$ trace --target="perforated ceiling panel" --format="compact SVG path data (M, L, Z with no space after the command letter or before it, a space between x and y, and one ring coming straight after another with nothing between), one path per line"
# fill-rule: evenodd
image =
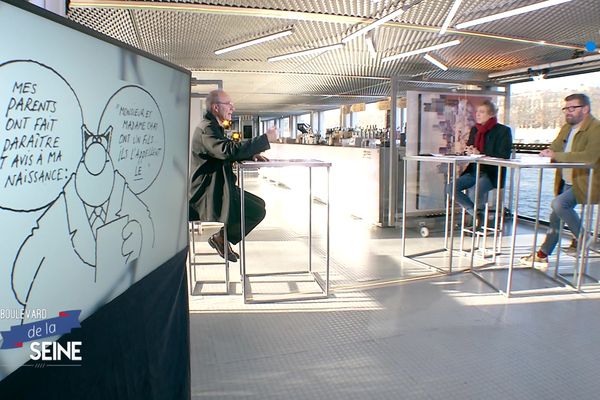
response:
M98 0L70 0L69 18L191 70L196 78L222 80L235 101L239 113L269 115L274 113L317 110L343 104L379 100L390 95L390 76L398 78L400 92L413 88L451 87L477 83L489 86L488 74L563 60L587 54L584 50L586 41L599 41L600 1L577 0L545 9L460 30L453 29L456 23L533 4L541 0L463 0L445 35L440 35L439 30L455 0L419 0L405 1L383 0L265 0L159 1L117 1L102 3ZM338 43L346 36L373 20L394 10L402 6L406 11L398 17L373 31L374 55L369 51L365 37L358 37L337 50L272 62L266 60L271 57ZM450 68L443 72L419 54L384 63L383 57L457 40L461 41L460 45L429 52ZM215 50L291 28L294 34L282 38L220 55L214 55Z
M107 9L73 9L69 11L69 17L83 25L135 47L139 48L143 48L139 37L136 33L133 25L131 15L134 13L128 10L112 9Z

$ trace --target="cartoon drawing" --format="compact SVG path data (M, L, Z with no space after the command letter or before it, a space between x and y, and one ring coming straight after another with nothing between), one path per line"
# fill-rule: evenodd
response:
M113 130L112 126L101 134L94 134L84 125L82 129L84 148L82 157L76 171L67 182L59 196L41 216L31 234L25 241L19 250L12 269L12 288L17 299L25 308L45 308L50 297L55 305L63 295L66 307L73 302L72 293L64 293L64 288L47 282L53 282L58 274L77 282L94 282L93 291L108 296L121 285L132 281L122 279L134 272L127 270L143 251L154 246L154 229L150 213L147 207L130 189L124 177L115 169L108 151Z
M24 310L45 309L50 314L69 309L80 309L82 319L125 290L142 276L155 244L155 230L152 212L142 198L142 194L151 187L160 173L164 159L164 125L160 108L151 93L136 85L121 86L108 100L98 119L98 127L94 132L85 125L81 104L72 86L54 69L33 60L13 60L0 65L0 92L9 96L0 100L0 135L2 139L0 150L0 216L7 219L10 213L22 215L32 225L26 236L8 237L0 244L0 249L11 249L6 272L0 270L7 279L0 280L5 286L0 292L5 299L9 292ZM20 323L30 322L24 316ZM138 264L142 269L138 275Z

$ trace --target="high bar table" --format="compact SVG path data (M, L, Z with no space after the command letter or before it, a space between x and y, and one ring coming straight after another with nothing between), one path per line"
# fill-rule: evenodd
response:
M329 254L330 246L330 171L331 163L312 159L275 159L267 161L245 161L238 163L239 178L240 186L241 228L240 256L241 270L242 295L244 303L255 302L248 299L247 294L247 283L249 276L247 272L245 239L246 233L245 221L244 176L244 171L262 168L304 167L308 168L309 180L309 201L308 248L308 270L303 272L307 272L311 274L315 281L322 290L322 295L318 298L327 298L329 294L329 268L330 258ZM312 205L313 201L312 186L312 168L327 168L326 229L326 252L325 281L320 277L318 273L312 270Z
M475 161L482 156L476 155L461 155L457 156L451 155L409 155L404 157L403 201L402 212L402 242L401 249L402 257L421 265L432 268L444 273L451 274L452 272L454 245L454 215L456 188L457 167L459 163L467 163ZM407 171L408 161L443 163L447 165L447 184L452 183L452 194L449 196L445 195L446 203L446 212L444 236L444 248L427 251L410 255L406 255L406 217L407 185ZM415 257L436 253L442 251L448 251L449 255L447 262L447 271L435 266L416 259Z
M591 195L591 185L593 177L593 164L578 162L565 163L549 162L549 158L535 157L529 157L522 159L505 159L489 157L482 157L477 160L475 191L477 189L481 163L516 170L516 180L514 194L514 205L510 251L506 291L504 292L489 281L473 268L474 240L471 249L471 259L469 271L491 287L510 298L511 291L517 227L518 223L518 215L521 169L528 168L534 168L539 169L537 194L537 209L534 232L534 238L532 246L532 253L536 252L541 196L543 169L562 169L566 168L579 169L588 169L590 173L588 183L586 204L590 205ZM561 284L565 282L579 290L581 283L580 276L584 265L584 256L585 250L584 246L580 246L580 253L574 269L574 279L577 279L577 284L573 283L556 272L555 276L561 278ZM591 221L591 207L584 207L582 211L581 226L579 242L587 235ZM551 275L543 274L552 280ZM475 207L477 207L477 199L475 199ZM497 196L501 195L499 190Z

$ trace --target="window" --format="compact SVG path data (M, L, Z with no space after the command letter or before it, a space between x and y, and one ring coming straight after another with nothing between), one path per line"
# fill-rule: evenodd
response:
M565 77L539 80L511 85L511 97L510 124L513 130L515 142L532 143L549 143L553 140L561 126L565 123L564 116L561 110L565 96L575 93L584 93L590 97L592 106L592 114L600 117L600 72L595 72Z
M324 134L326 129L334 128L340 126L340 108L324 111L321 113L323 118L322 130Z
M560 128L565 122L564 114L561 110L565 96L575 93L583 93L589 96L591 101L591 111L596 117L600 116L600 72L596 72L559 78L538 80L511 85L510 125L512 129L514 142L529 143L550 143L556 136ZM519 214L531 218L536 217L538 170L530 169L523 169L521 176L521 186L519 208ZM547 221L550 214L550 204L554 196L553 192L554 170L544 170L540 207L540 219Z
M365 127L374 125L378 128L382 128L382 129L386 127L386 110L380 110L377 102L373 103L366 104L365 111L357 112L353 122L354 127Z

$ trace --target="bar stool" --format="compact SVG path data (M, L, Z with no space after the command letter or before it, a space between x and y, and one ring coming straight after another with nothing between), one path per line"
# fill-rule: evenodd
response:
M562 235L564 228L564 222L560 219L560 225L556 257L556 264L553 275L555 279L561 278L561 280L566 282L580 290L584 278L595 283L600 283L600 279L589 274L588 271L589 254L590 250L586 249L584 251L586 254L583 267L581 271L581 277L577 276L576 268L578 267L580 255L581 255L581 246L585 245L587 240L592 240L596 245L599 239L600 217L600 204L591 204L589 212L591 216L590 225L585 228L586 236L591 233L592 237L584 239L577 237L577 244L575 258L575 264L573 273L567 274L559 273L560 259L562 250L566 252L561 246L562 240ZM583 229L587 219L585 215L585 207L589 206L584 205L581 212L581 225ZM563 275L572 275L573 277L573 282L566 279ZM594 228L591 230L591 225L594 221L594 213L595 215L595 221ZM576 284L574 280L577 279Z
M206 295L229 294L230 279L229 274L228 246L224 245L224 258L223 262L205 261L197 261L197 257L208 257L214 255L211 253L201 253L196 250L196 234L201 235L205 227L212 226L224 226L224 224L217 222L212 222L190 221L189 224L191 243L189 247L189 268L190 294L194 296L197 295ZM197 272L197 266L223 266L224 270L224 279L213 279L199 280L196 278ZM224 285L224 290L210 290L212 286L217 286ZM227 230L223 228L224 236L224 242L227 243Z
M496 257L501 253L501 246L503 233L504 219L504 188L489 190L483 213L483 220L482 226L477 229L475 233L475 247L484 260L491 256L492 263L496 261ZM473 235L472 225L465 226L466 213L463 207L461 215L461 228L460 251L464 253L464 237L468 234ZM488 236L493 233L493 240L491 248L488 253ZM489 226L489 218L492 213L494 214L494 222L493 226Z

